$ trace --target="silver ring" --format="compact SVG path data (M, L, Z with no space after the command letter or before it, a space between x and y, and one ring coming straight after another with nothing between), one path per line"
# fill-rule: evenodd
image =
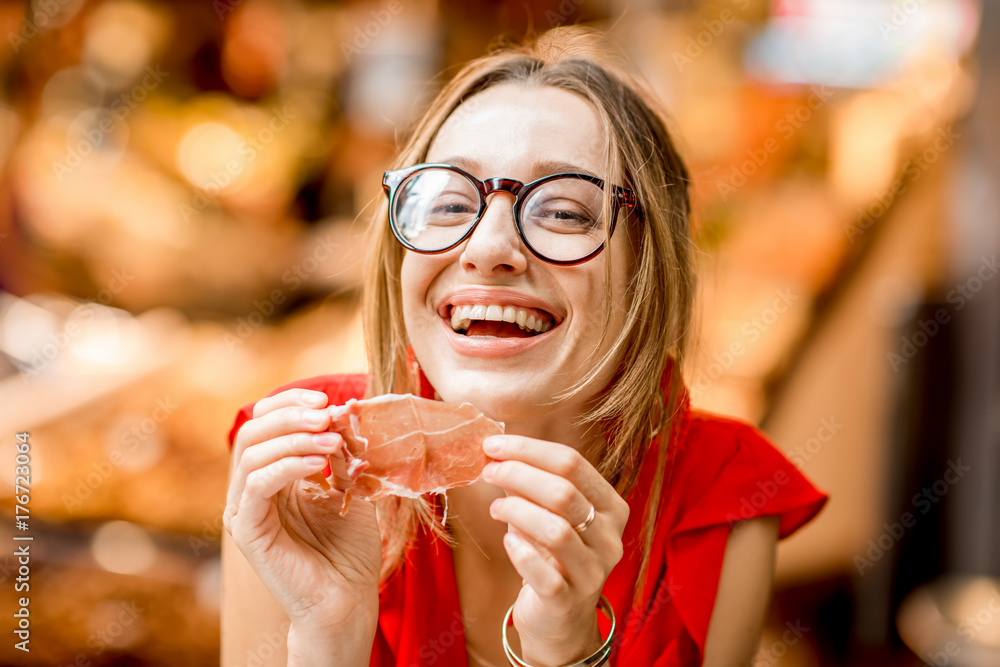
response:
M596 516L596 508L592 503L589 513L584 521L574 526L574 529L579 533L583 533L590 525L594 520Z

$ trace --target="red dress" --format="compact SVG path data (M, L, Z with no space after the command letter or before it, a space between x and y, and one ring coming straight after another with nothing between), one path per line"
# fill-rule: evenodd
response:
M734 522L758 516L779 516L779 538L787 537L813 518L828 499L753 426L727 417L692 409L685 391L677 418L681 420L671 459L674 469L662 495L663 511L653 542L650 563L643 586L642 606L629 609L638 574L641 553L639 525L651 482L660 438L655 438L647 451L637 484L627 498L631 511L623 537L626 554L611 573L603 589L618 618L616 645L609 664L614 666L685 667L700 665L727 541ZM456 577L450 548L432 535L422 532L411 546L404 564L379 588L379 624L372 652L370 667L468 667ZM273 394L296 386L326 392L332 405L363 397L368 379L363 375L325 375L297 381L275 389ZM242 408L229 435L231 445L239 428L252 416L253 403ZM421 395L433 398L433 389L421 372ZM610 630L606 618L600 614L602 635Z

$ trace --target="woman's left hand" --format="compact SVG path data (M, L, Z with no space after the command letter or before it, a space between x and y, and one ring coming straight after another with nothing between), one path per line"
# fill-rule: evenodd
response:
M483 444L485 452L494 459L483 472L484 480L505 490L507 497L495 499L490 508L492 517L509 525L503 542L510 561L525 582L514 605L513 620L521 641L522 659L532 665L560 665L578 661L596 651L602 643L597 621L597 603L609 574L623 555L622 537L629 514L629 505L591 464L574 448L558 443L514 435L488 437ZM583 531L576 529L586 521L593 505L595 516Z

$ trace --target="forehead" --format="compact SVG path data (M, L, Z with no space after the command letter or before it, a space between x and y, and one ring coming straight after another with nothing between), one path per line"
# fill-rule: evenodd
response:
M557 171L577 171L603 177L606 131L596 109L581 96L559 88L521 84L501 84L479 93L462 104L443 124L428 151L427 162L447 162L466 169L479 178L510 177L527 182Z

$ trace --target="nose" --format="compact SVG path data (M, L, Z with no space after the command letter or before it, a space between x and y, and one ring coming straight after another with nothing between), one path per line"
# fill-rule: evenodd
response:
M516 275L524 271L528 264L527 252L516 230L512 207L515 196L505 191L494 191L487 196L487 206L482 218L465 244L460 257L460 263L464 269L485 275L504 274Z

